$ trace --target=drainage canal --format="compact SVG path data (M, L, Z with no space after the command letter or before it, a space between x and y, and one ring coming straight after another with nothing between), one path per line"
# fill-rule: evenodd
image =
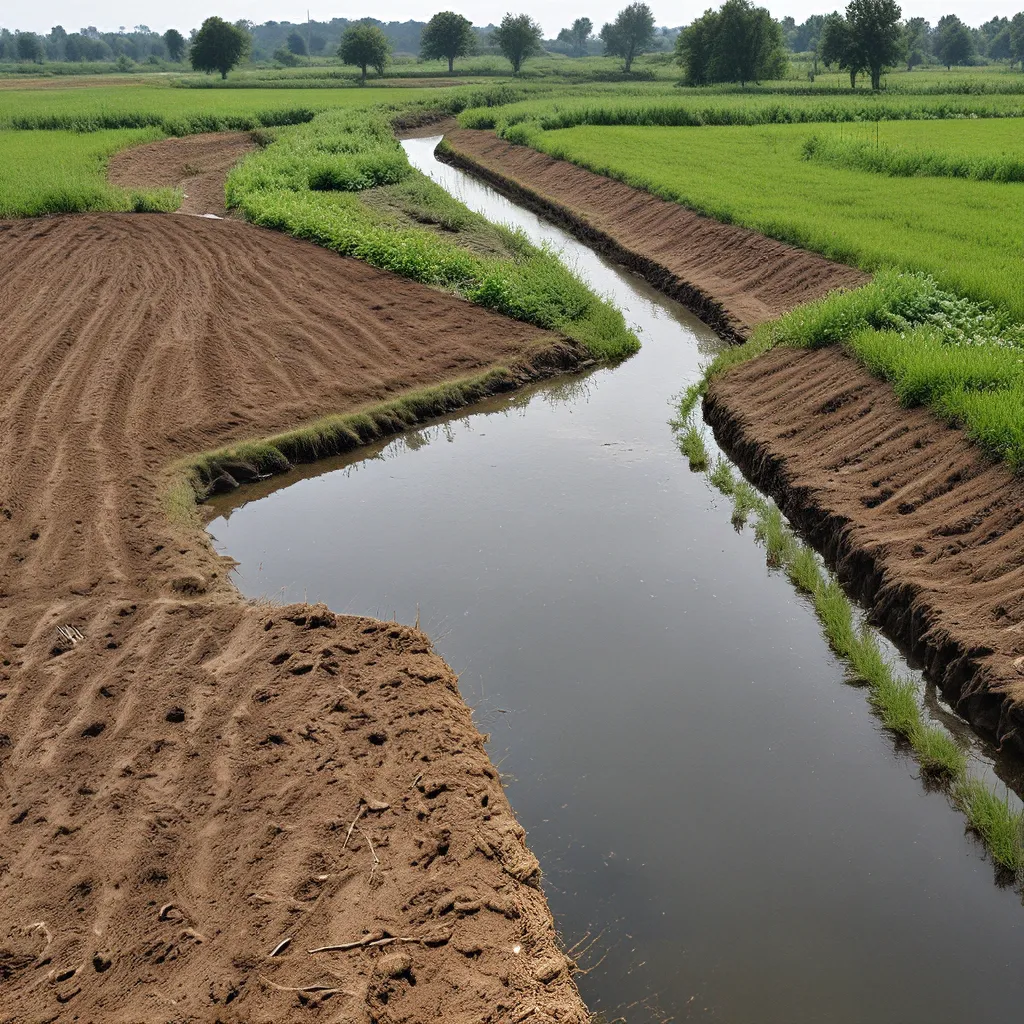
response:
M813 612L782 574L770 571L750 532L731 528L729 505L681 458L668 425L673 399L720 344L705 326L640 280L432 155L436 138L405 142L411 161L472 208L556 245L597 290L611 295L644 341L642 353L618 367L538 386L342 459L291 474L219 501L210 529L220 549L240 560L237 583L246 595L326 601L334 610L419 622L455 670L544 872L546 893L567 945L582 944L580 988L592 1011L632 1021L706 1019L734 1022L944 1022L1017 1020L1024 997L1024 911L1013 888L996 886L992 866L946 798L931 792L876 719L821 637ZM925 687L925 714L965 736L976 772L993 772L990 754Z

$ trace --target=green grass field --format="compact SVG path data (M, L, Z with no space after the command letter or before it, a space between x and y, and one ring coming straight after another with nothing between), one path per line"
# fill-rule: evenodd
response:
M140 190L123 190L107 184L105 177L106 164L111 155L128 146L164 137L158 129L130 129L102 131L86 134L62 131L46 132L0 131L0 217L31 216L63 212L151 210L175 210L181 197L172 189Z
M999 303L1024 320L1024 268L1020 227L1024 220L1024 191L1015 185L934 178L892 178L862 171L836 168L803 159L801 149L811 130L801 124L766 127L681 128L592 126L535 133L532 141L544 151L682 203L717 218L743 225L870 271L886 266L930 273L948 289L977 300ZM882 126L887 136L916 127L901 123ZM976 139L990 123L973 122L969 126ZM1000 138L1006 134L1006 125L992 121ZM1014 122L1018 131L1024 131L1024 122ZM921 129L947 128L929 124Z

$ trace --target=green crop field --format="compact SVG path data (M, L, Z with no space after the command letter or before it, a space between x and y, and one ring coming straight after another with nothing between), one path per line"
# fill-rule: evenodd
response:
M802 146L812 131L802 124L765 127L680 128L592 126L533 133L533 143L546 152L677 201L722 220L734 222L871 271L887 265L930 273L945 287L976 300L997 302L1024 319L1024 267L1020 226L1024 221L1024 190L1013 184L953 180L937 177L892 178L873 173L829 166L802 158ZM879 129L892 136L911 127L902 122ZM969 127L976 139L988 123L974 123ZM1000 139L1007 127L994 121ZM943 133L948 141L954 131L952 125ZM1017 131L1024 131L1024 122L1016 121Z
M0 217L31 216L53 213L104 210L174 210L180 202L180 196L172 189L129 191L107 185L105 178L106 163L112 154L128 146L161 138L163 133L156 129L102 130L87 134L62 131L46 132L0 131Z

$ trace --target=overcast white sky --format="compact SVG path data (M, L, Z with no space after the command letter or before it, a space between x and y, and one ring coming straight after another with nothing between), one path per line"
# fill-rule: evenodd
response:
M7 1L0 12L0 27L45 32L58 23L71 33L86 25L95 25L104 32L143 23L160 32L171 26L186 32L213 13L234 21L243 17L259 23L269 20L305 21L306 3L289 6L286 0L147 0L35 0L32 4ZM507 10L529 13L541 23L548 38L579 16L588 16L597 26L610 19L629 0L575 0L557 5L539 0L410 0L367 0L342 9L310 0L308 9L315 20L330 20L333 16L354 18L370 15L384 21L426 20L439 9L451 8L479 24L496 23ZM933 23L944 14L954 13L973 26L996 16L1010 16L1024 8L1024 0L907 0L903 5L904 17L923 16ZM650 0L658 24L674 26L689 23L709 6L719 7L721 0L687 0L668 4ZM793 16L799 23L811 14L845 8L844 0L768 0L766 5L775 17Z

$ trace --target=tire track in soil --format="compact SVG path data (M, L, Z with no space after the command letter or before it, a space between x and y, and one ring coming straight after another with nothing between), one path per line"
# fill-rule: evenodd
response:
M168 521L159 494L171 462L185 454L268 433L500 364L515 366L525 381L544 354L566 368L581 358L572 343L300 241L235 222L152 215L85 215L0 223L0 788L0 977L4 1020L245 1021L505 1021L535 1005L532 1020L586 1021L523 837L449 669L417 630L302 605L283 607L242 601L203 533ZM360 938L366 929L425 942L312 957L306 949ZM82 630L84 641L55 655L56 628L67 622ZM293 940L280 956L268 954L286 936Z

